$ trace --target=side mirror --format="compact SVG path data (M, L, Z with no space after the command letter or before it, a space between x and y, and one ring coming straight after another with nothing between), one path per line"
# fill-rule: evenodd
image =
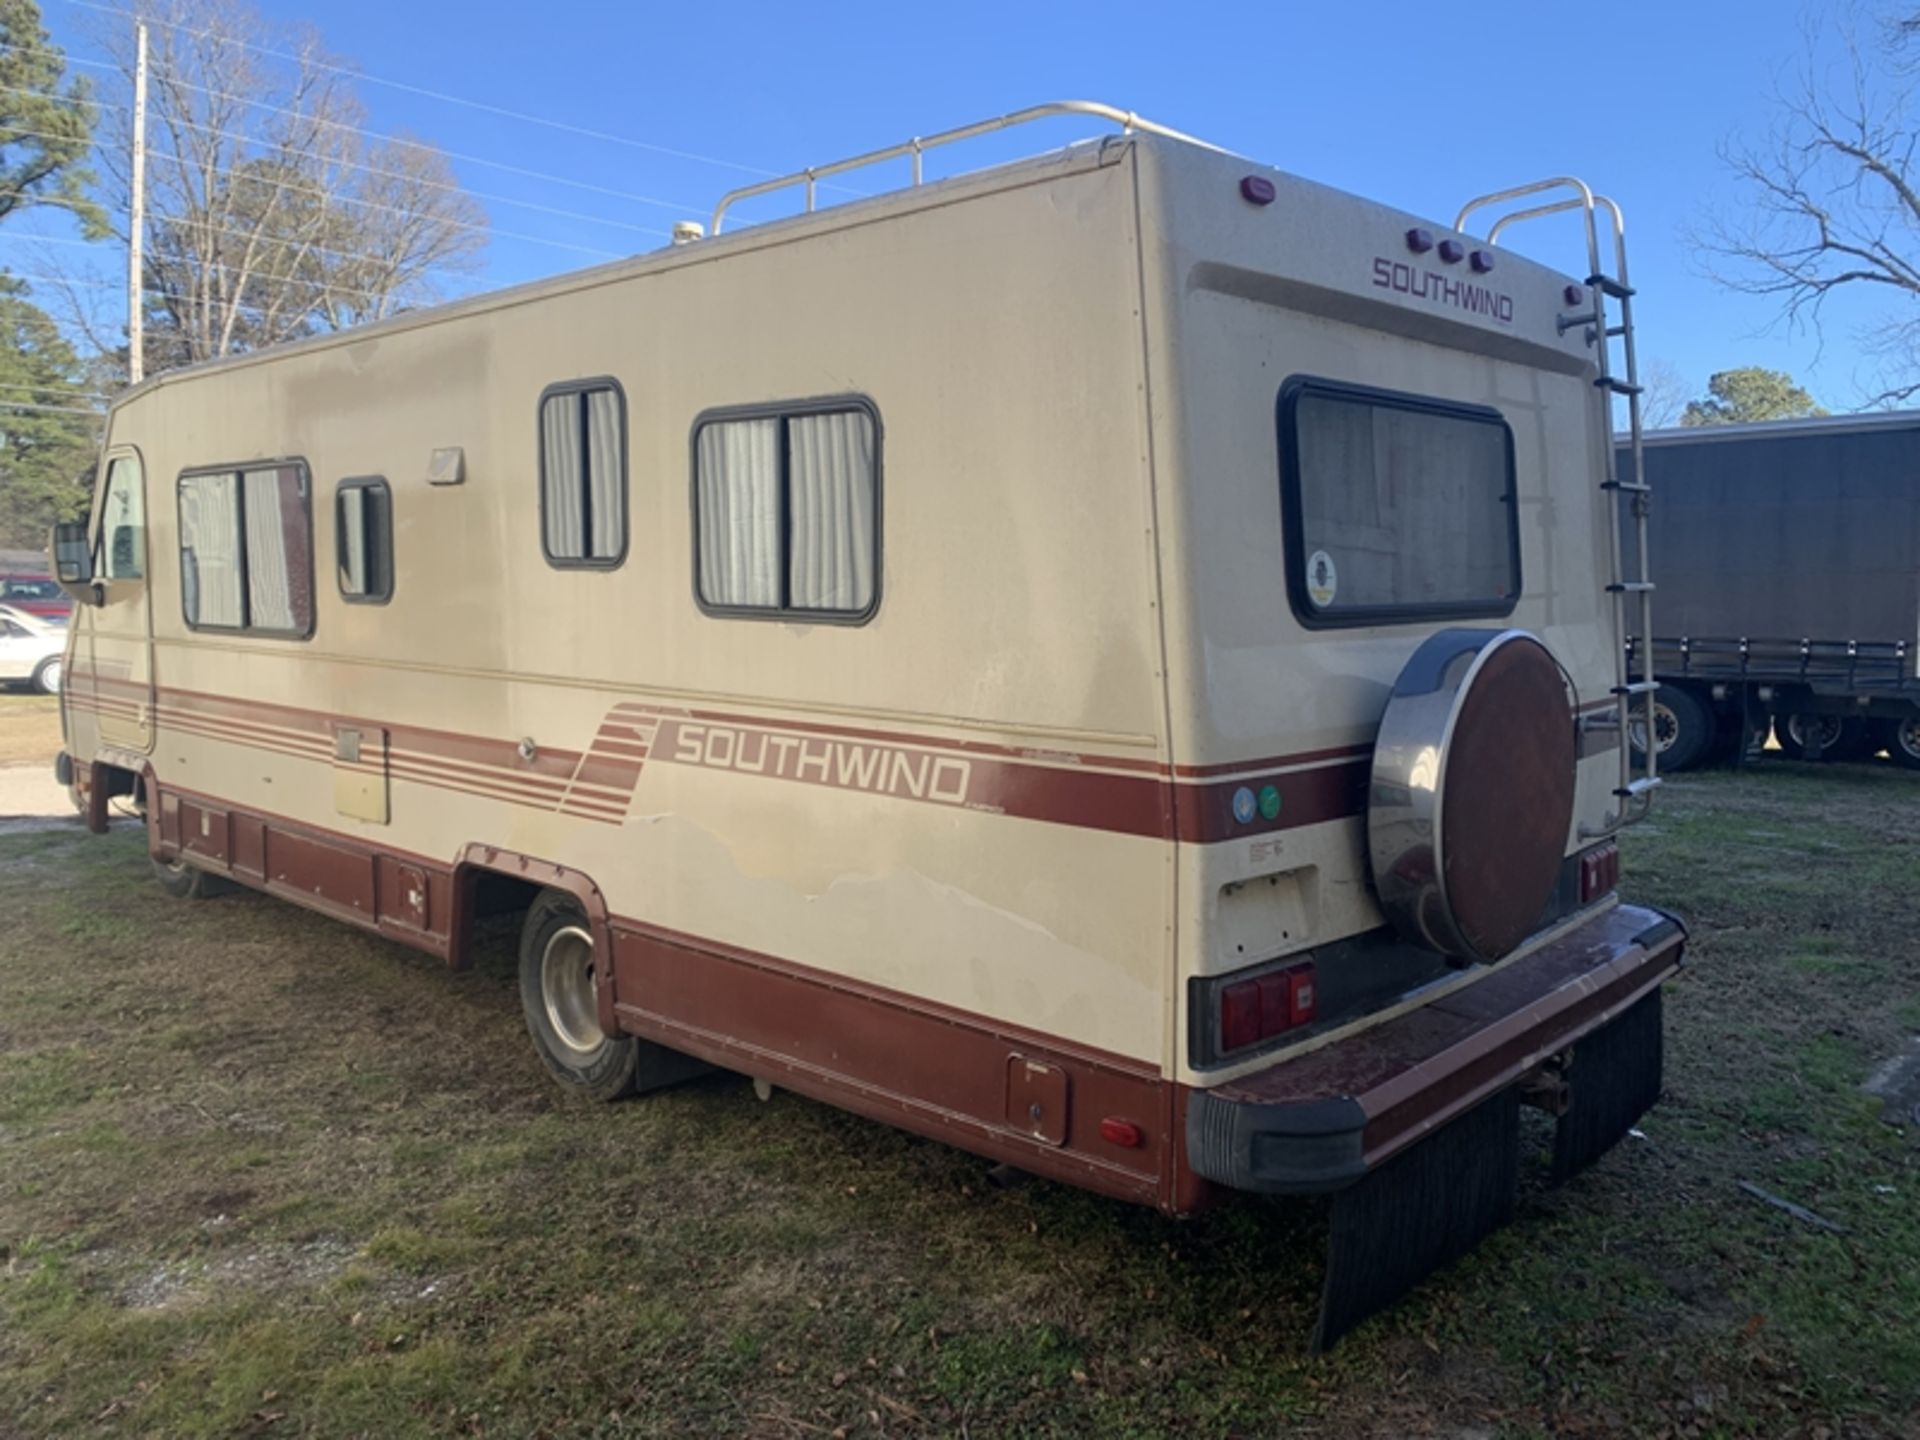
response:
M79 603L97 603L93 583L92 558L85 522L61 522L54 527L50 546L54 577L64 592Z

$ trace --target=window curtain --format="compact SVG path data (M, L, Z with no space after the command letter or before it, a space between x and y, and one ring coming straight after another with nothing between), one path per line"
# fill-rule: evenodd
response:
M298 633L307 631L311 617L310 536L301 476L296 467L250 471L243 473L247 588L249 628Z
M624 540L624 506L620 396L611 388L586 391L588 466L591 518L590 557L610 560L619 554Z
M779 461L780 421L771 418L706 424L699 432L697 475L700 591L710 605L776 607L782 603L781 588Z
M582 504L584 489L582 466L584 447L579 397L576 392L550 396L542 405L543 487L542 504L546 527L546 543L549 554L561 559L582 559L587 555Z
M791 536L789 604L795 609L863 611L874 595L875 521L874 431L871 418L864 410L794 417L788 421L789 509Z
M369 490L364 485L341 489L338 495L337 522L339 541L340 585L343 593L354 596L366 596L372 588L368 552L368 522Z
M244 621L241 590L239 518L236 474L200 474L182 479L179 490L184 608L190 624L238 628Z

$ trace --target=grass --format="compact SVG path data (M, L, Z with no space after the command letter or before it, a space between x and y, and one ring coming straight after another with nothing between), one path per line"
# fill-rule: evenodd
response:
M1920 1024L1909 891L1920 864L1920 776L1770 761L1760 773L1684 777L1627 845L1631 890L1689 917L1695 964L1670 988L1668 1092L1633 1139L1570 1188L1529 1191L1518 1222L1321 1359L1303 1352L1317 1283L1321 1215L1308 1203L1237 1201L1183 1223L1041 1182L1001 1192L972 1158L783 1094L766 1104L726 1077L609 1109L573 1103L549 1083L522 1035L506 935L469 976L253 894L183 905L151 886L138 833L0 835L0 1436L829 1435L1348 1436L1597 1434L1898 1436L1920 1411L1920 1152L1857 1088ZM1833 1219L1845 1234L1813 1228L1741 1191L1745 1179Z

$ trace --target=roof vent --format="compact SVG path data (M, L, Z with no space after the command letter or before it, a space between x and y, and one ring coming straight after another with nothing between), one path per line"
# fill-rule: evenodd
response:
M705 238L705 228L699 221L683 220L674 223L671 233L671 243L675 246L687 245Z

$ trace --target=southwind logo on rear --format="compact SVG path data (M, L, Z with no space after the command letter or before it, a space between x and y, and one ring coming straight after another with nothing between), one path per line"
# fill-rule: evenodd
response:
M965 759L880 744L810 737L720 725L672 722L674 731L669 756L675 763L730 770L949 805L965 805L971 788L972 763Z
M1372 263L1372 285L1416 298L1428 299L1491 318L1503 324L1512 324L1515 305L1511 297L1489 287L1383 257L1375 257Z

